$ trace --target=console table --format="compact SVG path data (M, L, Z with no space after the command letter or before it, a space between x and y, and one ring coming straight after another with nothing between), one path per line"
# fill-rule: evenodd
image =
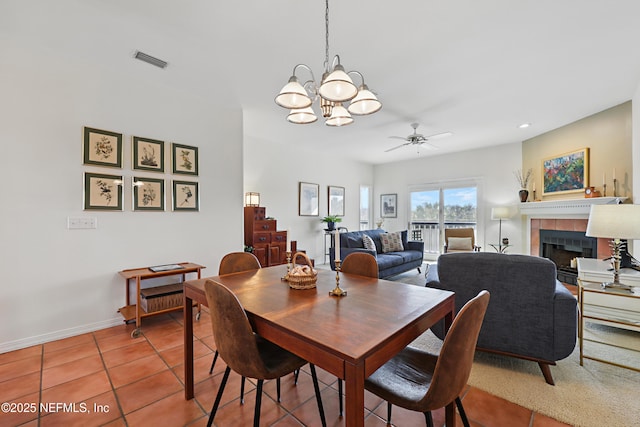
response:
M640 332L640 272L632 269L620 269L620 282L634 286L634 293L627 291L601 287L603 282L610 282L613 278L613 273L610 262L587 258L577 258L579 294L578 295L580 311L579 316L579 327L580 365L583 365L583 359L589 359L638 371L639 369L599 358L586 355L584 349L584 341L593 341L584 338L584 320L609 326ZM638 350L624 347L628 350L636 351ZM605 342L597 341L603 344L610 344Z

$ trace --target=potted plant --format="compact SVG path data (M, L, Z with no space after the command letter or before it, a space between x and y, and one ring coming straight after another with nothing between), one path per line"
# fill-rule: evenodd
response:
M321 219L321 222L327 223L327 229L331 231L335 229L335 223L341 222L343 218L333 215L329 215Z

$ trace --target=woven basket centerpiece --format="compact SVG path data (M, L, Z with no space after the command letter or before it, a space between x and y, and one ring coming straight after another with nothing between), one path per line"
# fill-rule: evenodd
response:
M301 252L296 252L292 259L292 269L286 274L284 278L292 289L304 290L305 289L311 289L316 287L317 277L317 271L311 267L311 261L305 253ZM306 261L307 265L296 265L295 261L299 256L303 257Z

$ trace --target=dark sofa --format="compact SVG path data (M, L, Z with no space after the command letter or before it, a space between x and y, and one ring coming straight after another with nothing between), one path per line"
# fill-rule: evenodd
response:
M493 253L452 253L440 255L436 266L429 267L426 286L455 292L456 312L468 301L484 289L490 291L491 297L477 343L477 349L521 358L538 362L547 383L553 384L550 366L570 355L576 345L578 315L576 298L556 278L556 266L550 259L525 255ZM443 322L441 322L430 329L440 338L444 338Z
M402 231L402 240L404 251L391 252L383 253L380 235L387 232L385 230L379 229L371 230L355 231L340 234L340 255L343 260L349 253L356 252L365 252L375 256L378 264L379 274L379 278L384 278L403 273L417 267L419 273L423 262L424 250L424 242L420 241L408 241L406 230ZM376 251L365 249L362 237L365 234L372 238L376 247ZM330 261L332 270L335 270L335 253L334 248L330 248Z

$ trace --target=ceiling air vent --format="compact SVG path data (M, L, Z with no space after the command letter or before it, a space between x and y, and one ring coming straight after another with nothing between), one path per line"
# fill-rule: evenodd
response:
M168 63L167 62L149 55L139 51L136 51L134 57L135 58L155 66L163 69L167 67Z

